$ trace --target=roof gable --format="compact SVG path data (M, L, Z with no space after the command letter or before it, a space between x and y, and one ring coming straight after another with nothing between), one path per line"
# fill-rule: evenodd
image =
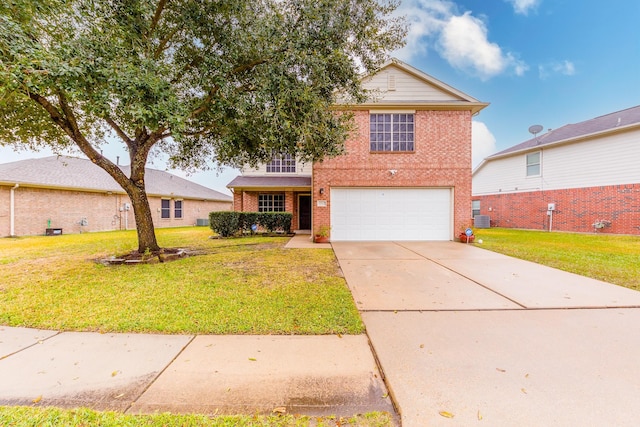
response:
M72 190L123 193L124 191L106 171L93 164L90 160L65 156L51 156L43 158L23 160L4 164L0 164L0 183L17 184L34 187L68 189ZM230 201L232 197L161 170L146 168L145 173L146 190L149 195L179 197L209 200ZM125 174L129 175L129 166L119 166Z
M417 69L396 59L392 59L381 67L376 73L363 78L362 85L371 94L371 98L361 106L370 107L374 105L382 107L389 106L399 107L406 106L428 106L432 108L447 109L470 109L475 113L488 105Z

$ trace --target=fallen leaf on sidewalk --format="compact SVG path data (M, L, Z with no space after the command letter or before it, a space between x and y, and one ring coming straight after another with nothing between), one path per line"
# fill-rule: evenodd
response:
M440 410L439 415L446 418L454 418L454 414L451 413L446 411L441 411Z
M527 394L527 391L523 388L521 388L522 393Z
M37 403L41 401L42 399L42 395L39 396L31 401L34 403Z
M255 358L249 358L249 361L257 361L257 359Z
M273 409L272 413L286 414L287 410L286 411L286 407L277 407Z
M479 409L477 413L477 418L478 420L482 420L483 418L483 417L480 412Z
M498 372L502 372L503 373L507 371L505 370L500 368L496 368L496 369Z
M115 370L117 371L113 371L111 374L112 377L115 377L117 375L119 371Z

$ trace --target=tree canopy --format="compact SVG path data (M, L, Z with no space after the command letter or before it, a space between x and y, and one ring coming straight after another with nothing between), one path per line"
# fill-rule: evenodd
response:
M358 103L366 97L360 83L362 73L372 72L386 60L389 52L401 46L405 31L403 19L391 17L398 4L366 0L6 0L0 4L0 144L36 150L47 145L55 150L75 146L112 176L131 197L138 227L139 249L157 249L157 244L140 234L140 227L153 227L151 216L143 218L144 205L149 209L144 190L144 168L152 148L168 154L173 166L189 170L206 167L213 162L236 167L264 162L275 152L286 152L309 161L340 153L349 128L349 115L331 112L338 93ZM132 175L126 177L119 167L99 152L107 136L119 138L129 151Z

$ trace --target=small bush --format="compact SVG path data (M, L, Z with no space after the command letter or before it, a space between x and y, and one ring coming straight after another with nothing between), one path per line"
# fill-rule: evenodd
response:
M250 231L253 235L253 232L250 227L254 224L258 225L260 221L259 222L260 213L256 212L240 212L239 228L244 231Z
M232 211L220 211L216 212L210 212L209 216L210 228L222 237L229 237L234 235L240 230L240 213Z
M277 230L289 233L291 229L292 214L288 212L265 212L260 214L259 219L259 224L269 232L273 232Z
M237 234L243 231L251 231L251 225L256 224L271 233L275 231L281 231L285 233L289 233L291 229L292 213L286 212L243 212L222 211L218 212L211 212L209 215L210 228L222 237L229 237Z

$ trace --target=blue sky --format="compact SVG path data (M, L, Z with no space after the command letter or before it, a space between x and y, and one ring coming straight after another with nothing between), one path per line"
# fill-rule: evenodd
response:
M474 118L473 129L474 167L486 156L529 139L528 127L538 123L546 129L552 129L631 107L640 104L640 2L636 0L610 0L605 2L592 0L402 0L398 13L406 15L411 24L405 47L393 55L432 76L490 105ZM188 176L179 171L170 171L227 194L226 184L239 173L227 168L223 173L212 171L199 173ZM51 154L47 152L36 154L29 152L14 153L11 149L0 148L0 163ZM119 155L123 164L128 163L128 155L117 143L104 150L113 160ZM151 167L165 169L161 158L155 160Z
M482 101L491 103L473 121L474 167L486 156L532 138L527 129L534 124L540 124L547 130L628 108L640 104L640 3L636 0L611 0L606 2L591 0L402 0L400 12L408 17L411 23L407 46L394 54L400 59Z

